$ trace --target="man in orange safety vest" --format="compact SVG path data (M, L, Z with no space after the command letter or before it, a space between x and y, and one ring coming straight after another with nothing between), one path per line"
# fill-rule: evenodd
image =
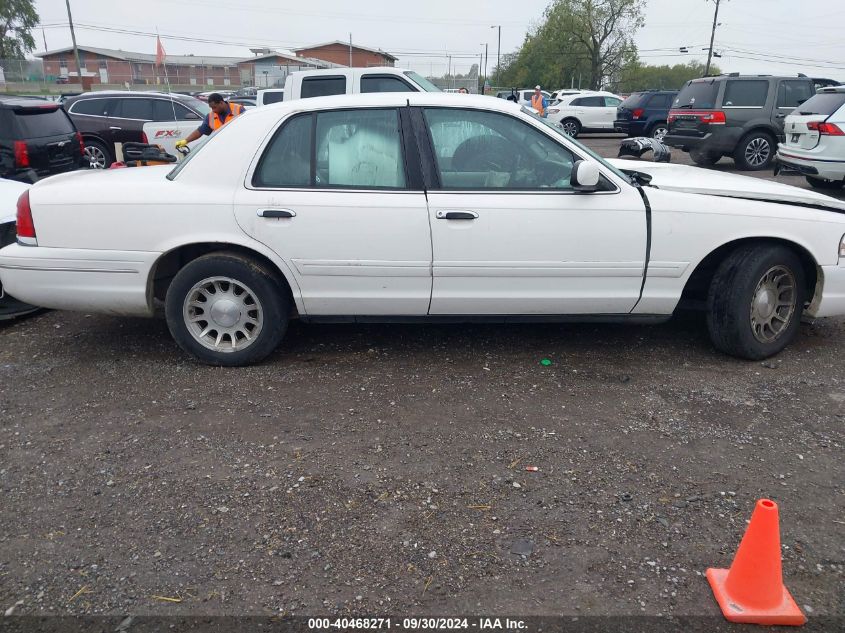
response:
M239 104L228 104L219 93L214 93L208 96L208 104L211 110L199 128L190 133L187 137L176 142L176 149L183 147L204 135L209 135L236 117L244 112L244 107Z
M545 118L547 117L548 99L542 94L540 85L537 85L531 99L531 106L537 111L539 116Z

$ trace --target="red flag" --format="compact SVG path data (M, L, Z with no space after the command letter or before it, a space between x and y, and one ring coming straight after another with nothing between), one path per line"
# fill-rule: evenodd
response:
M164 64L166 55L165 51L162 44L159 36L157 36L156 56L155 65L160 66Z

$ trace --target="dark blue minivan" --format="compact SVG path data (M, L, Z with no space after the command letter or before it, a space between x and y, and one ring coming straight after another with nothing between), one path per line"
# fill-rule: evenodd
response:
M668 113L676 96L679 91L659 90L634 92L618 106L616 119L614 123L615 130L631 137L647 136L661 140L668 131L667 121Z

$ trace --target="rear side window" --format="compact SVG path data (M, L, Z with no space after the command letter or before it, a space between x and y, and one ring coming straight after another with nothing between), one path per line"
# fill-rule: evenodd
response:
M282 102L284 99L284 91L278 91L276 92L267 92L263 93L262 99L263 99L262 103L265 105Z
M75 132L75 128L65 111L60 108L53 110L46 109L40 110L35 109L29 110L15 111L15 118L19 129L23 138L37 138L41 137L71 134Z
M365 76L361 78L361 93L405 92L413 92L414 90L405 82L397 77L387 76Z
M769 87L769 82L765 80L743 80L741 81L728 81L726 87L723 102L723 108L730 108L747 107L760 108L766 105Z
M149 121L153 121L153 100L144 98L126 98L118 100L118 104L111 116L119 118Z
M845 93L821 93L813 96L807 101L800 105L798 113L802 115L822 115L829 116L833 114L840 108L845 106Z
M671 106L672 97L671 95L663 94L659 94L657 95L653 95L648 103L648 108L655 109L667 109Z
M301 98L306 98L324 96L337 95L346 93L346 78L342 76L338 77L315 77L302 79Z
M680 92L673 102L673 108L705 109L713 109L715 105L719 89L719 83L712 81L702 81L688 83Z
M576 99L572 101L571 105L576 105L586 107L605 107L605 102L603 97L581 97L583 98Z
M788 108L792 109L797 107L802 103L809 100L815 93L813 86L809 81L782 81L779 86L778 93L777 108Z
M270 144L264 154L253 178L253 185L259 187L307 187L311 185L312 123L312 114L297 116L285 123Z
M76 102L71 105L70 110L72 114L88 115L93 116L107 116L108 112L108 105L111 100L105 99L84 99Z

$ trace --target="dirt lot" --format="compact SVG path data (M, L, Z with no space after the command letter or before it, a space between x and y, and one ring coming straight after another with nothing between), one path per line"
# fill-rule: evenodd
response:
M780 503L785 577L788 587L809 616L845 616L845 438L845 319L829 319L803 325L798 342L772 362L744 363L713 352L699 317L685 315L663 326L295 326L272 359L258 367L229 370L195 365L175 347L163 322L48 311L0 330L0 608L22 613L274 614L638 614L715 615L719 613L703 574L708 566L728 566L756 499L766 496ZM616 139L589 140L604 154L615 155Z

